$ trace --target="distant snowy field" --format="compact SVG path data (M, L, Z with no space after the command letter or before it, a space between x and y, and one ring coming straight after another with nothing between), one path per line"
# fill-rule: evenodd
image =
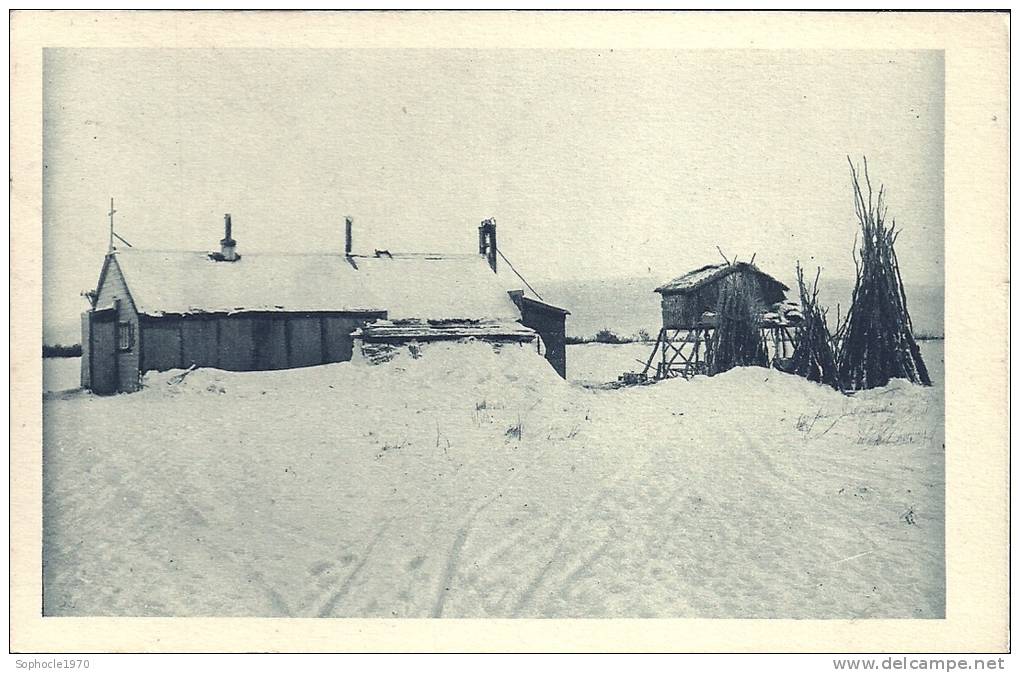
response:
M77 389L81 384L81 358L43 358L42 381L44 393Z
M616 381L619 375L626 372L643 370L643 363L647 362L655 343L606 344L590 343L567 346L567 374L571 381L586 383L603 383ZM919 342L924 360L933 381L941 384L944 380L944 340L932 340Z
M939 618L945 614L942 390L898 383L849 397L771 369L741 368L716 377L612 390L592 390L563 381L532 350L509 346L497 352L482 344L444 344L377 366L354 362L296 370L242 373L198 369L176 383L172 373L150 376L140 393L101 398L82 392L44 398L44 608L46 615L460 617L644 617ZM568 366L595 379L614 380L619 363L647 349L571 346Z

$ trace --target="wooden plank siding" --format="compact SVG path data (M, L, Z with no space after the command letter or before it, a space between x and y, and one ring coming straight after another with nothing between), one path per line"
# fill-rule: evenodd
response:
M353 354L353 339L350 332L376 319L385 317L385 313L266 313L141 316L140 323L142 349L141 372L194 367L212 367L233 371L272 370L317 365L329 362L349 361Z
M144 371L163 371L177 368L181 368L181 341L180 320L175 318L168 318L156 322L144 321L145 329L142 357Z
M289 366L293 368L315 365L324 363L322 341L322 328L319 317L289 316L286 321L288 354Z
M249 371L256 369L254 330L254 318L242 315L231 315L218 318L217 364L218 368L230 371Z
M189 316L178 321L181 332L182 359L179 365L183 368L188 368L192 366L203 367L218 367L218 318L207 318L203 316Z
M81 346L82 352L80 364L81 370L81 375L80 382L83 389L91 389L91 371L90 367L91 359L91 312L83 312L81 315Z
M113 394L120 391L119 382L119 370L116 347L116 314L112 309L90 312L90 361L92 369L90 377L90 389L99 394Z
M255 355L254 370L269 370L284 369L289 366L286 332L288 320L283 318L260 317L253 321Z

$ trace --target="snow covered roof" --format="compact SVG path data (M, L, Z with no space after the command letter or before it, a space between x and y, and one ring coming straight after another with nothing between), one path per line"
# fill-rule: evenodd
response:
M483 257L476 254L395 254L391 256L354 258L360 273L365 275L367 292L377 297L380 304L388 313L388 319L420 318L424 319L485 318L517 321L521 315L507 293L508 289L501 278L494 274Z
M655 289L655 292L669 294L690 292L704 285L722 278L729 274L739 270L746 270L760 275L778 286L785 291L789 289L786 285L751 264L744 262L726 263L707 265L689 272L670 281Z
M234 262L213 261L206 252L131 250L116 250L114 254L138 313L149 315L224 312L281 311L292 312L315 311L354 312L386 311L389 318L453 319L458 318L517 320L521 317L503 284L479 255L414 255L402 254L346 257L339 254L308 254L246 253Z

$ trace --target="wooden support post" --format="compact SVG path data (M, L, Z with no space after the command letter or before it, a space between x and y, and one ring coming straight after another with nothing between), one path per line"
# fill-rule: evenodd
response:
M796 350L797 346L797 341L793 334L785 327L782 327L783 331L790 340L793 350Z
M695 332L695 336L694 355L693 359L695 364L694 371L695 374L699 373L702 368L702 362L700 353L703 335L703 330L699 327Z
M643 375L647 375L648 370L651 368L651 364L654 359L657 352L660 346L663 337L664 329L660 329L659 334L652 352L648 360L642 373Z

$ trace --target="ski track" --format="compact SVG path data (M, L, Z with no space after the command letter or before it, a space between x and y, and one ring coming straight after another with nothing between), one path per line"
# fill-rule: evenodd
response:
M512 609L511 614L515 617L523 616L524 610L531 602L535 594L541 586L545 577L554 563L564 562L563 548L566 541L564 530L575 531L574 524L578 518L576 514L568 521L562 521L555 526L555 531L551 537L555 539L555 543L547 556L548 560L540 566L539 570L530 581L526 584ZM600 502L605 499L604 494L595 498L596 502Z
M345 577L340 586L330 592L320 607L314 611L315 616L322 617L330 617L339 603L348 595L355 580L367 564L376 546L384 537L389 527L388 522L380 527L363 552L359 561L355 566Z
M491 502L491 496L475 508L462 524L458 527L449 551L446 556L443 573L440 577L436 591L436 598L431 613L431 617L442 617L443 612L448 595L454 586L458 568L458 563L472 525L480 513L485 510Z

